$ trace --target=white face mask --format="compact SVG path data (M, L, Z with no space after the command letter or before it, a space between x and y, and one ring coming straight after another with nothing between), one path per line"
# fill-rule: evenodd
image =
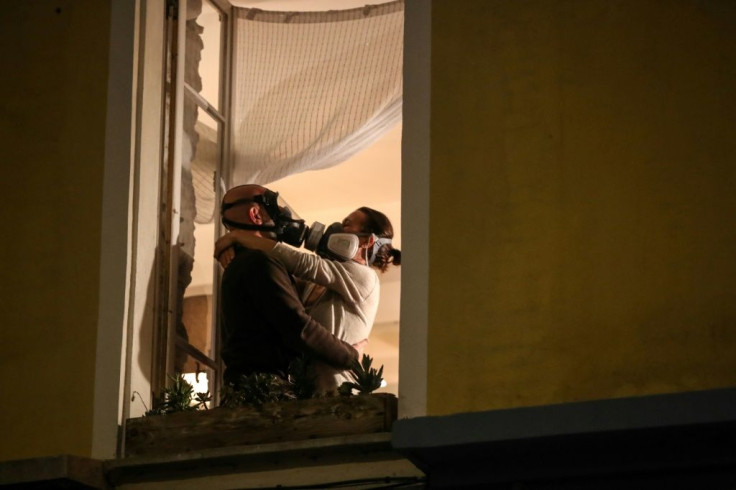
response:
M324 225L316 221L309 230L305 245L308 250L314 251L319 255L328 258L343 261L352 260L358 250L360 245L358 236L354 234L342 232L342 225L339 223L334 223L325 229Z
M359 248L359 239L356 235L348 233L335 233L330 235L327 239L325 247L330 253L344 260L351 260L357 252Z

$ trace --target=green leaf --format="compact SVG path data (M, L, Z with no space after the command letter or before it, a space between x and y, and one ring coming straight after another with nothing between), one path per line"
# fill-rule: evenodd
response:
M355 361L349 374L353 380L352 387L358 390L359 394L368 394L380 388L382 380L383 366L378 371L371 367L373 359L364 353L361 362Z

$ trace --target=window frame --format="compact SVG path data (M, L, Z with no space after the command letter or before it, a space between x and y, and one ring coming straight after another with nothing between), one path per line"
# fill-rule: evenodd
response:
M174 6L170 2L167 20L167 61L164 76L169 76L170 83L164 98L169 97L169 111L165 116L163 139L169 142L167 146L171 149L162 161L161 194L162 209L160 218L161 238L159 248L159 261L157 287L157 316L155 329L152 365L151 391L156 395L160 394L175 370L174 362L178 350L201 363L215 375L210 381L210 390L213 400L217 400L221 378L222 364L218 349L219 329L217 321L217 287L213 287L212 300L212 313L209 320L211 327L211 343L214 356L210 357L176 333L177 314L179 303L185 298L178 298L177 287L177 274L178 256L172 245L174 237L178 237L181 205L181 184L184 102L186 97L218 123L218 161L215 176L215 201L219 202L222 192L222 176L227 175L230 133L229 104L232 10L230 4L219 0L205 0L222 15L220 50L219 99L216 108L185 81L186 52L180 53L179 46L186 46L186 22L178 23L178 12L187 10L187 0L178 0ZM212 264L213 285L219 284L219 268L213 259ZM215 236L220 234L220 224L215 220ZM157 400L155 395L152 404Z

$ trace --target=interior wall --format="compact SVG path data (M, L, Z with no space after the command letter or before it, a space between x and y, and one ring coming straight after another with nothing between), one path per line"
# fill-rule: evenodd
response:
M0 133L5 153L4 176L0 180L4 202L0 214L5 232L0 255L3 271L0 340L0 383L6 398L0 409L0 420L5 421L0 448L0 460L68 453L89 457L91 450L100 257L102 183L104 166L110 3L91 0L30 0L5 4L0 29L6 65L5 75L0 78Z
M736 259L736 192L736 118L736 3L725 1L547 1L467 0L460 9L455 1L435 0L432 5L431 132L428 358L428 413L439 414L736 386Z

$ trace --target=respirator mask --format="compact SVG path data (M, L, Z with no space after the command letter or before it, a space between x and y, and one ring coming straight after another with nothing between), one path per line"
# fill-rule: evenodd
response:
M221 208L221 220L225 227L249 230L256 230L272 234L277 241L286 243L295 247L300 247L303 243L305 248L323 257L341 261L351 260L357 252L359 247L359 239L357 235L349 233L344 233L341 223L334 223L326 227L323 223L315 222L309 228L305 223L291 207L275 192L268 190L263 194L251 197L237 199L238 190L241 186L229 190L223 197ZM247 208L243 205L253 202L261 204L272 220L271 224L257 225L250 223L244 213ZM232 202L225 202L229 198L235 198Z
M374 240L371 253L367 255L366 260L367 265L372 266L378 255L379 250L385 245L392 243L392 238L379 237L372 233L344 233L342 223L335 222L325 229L324 225L316 221L307 231L306 239L304 245L309 250L315 251L319 255L326 258L342 261L351 260L358 251L360 244L359 237L372 236Z
M308 230L303 219L298 216L288 204L279 197L278 193L268 190L264 194L237 199L238 191L246 186L241 186L230 189L225 195L221 206L221 221L228 228L263 231L270 234L277 240L297 247L301 245L305 238ZM246 213L249 208L247 204L253 202L260 204L266 211L272 222L268 224L257 225L251 223ZM225 202L229 198L235 198L230 202Z
M308 231L304 246L307 249L313 251L319 255L326 258L342 261L347 261L353 259L359 248L359 239L358 235L350 233L344 233L342 224L337 222L330 225L326 228L322 223L314 222Z

